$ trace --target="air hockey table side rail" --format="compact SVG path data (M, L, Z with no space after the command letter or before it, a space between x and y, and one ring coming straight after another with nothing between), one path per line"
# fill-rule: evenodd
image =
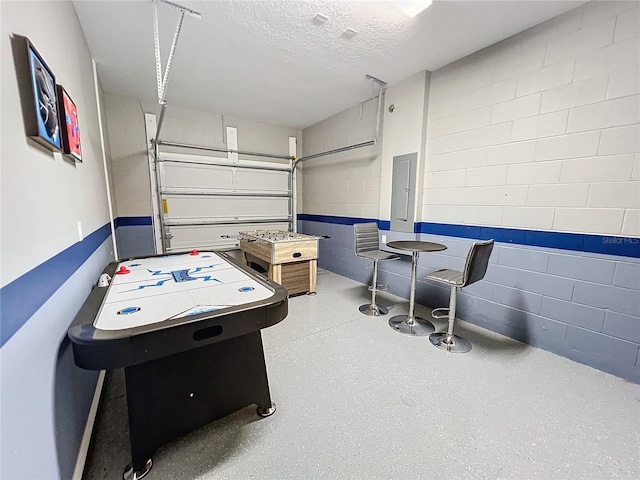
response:
M95 287L77 314L68 331L73 347L75 362L81 368L96 370L119 368L140 364L159 358L244 335L278 323L288 315L288 293L285 288L261 274L238 262L223 252L217 253L225 259L260 283L273 290L274 294L268 301L253 302L180 318L165 320L139 327L116 330L102 330L94 327L93 323L107 295L108 287ZM110 263L102 272L113 277L120 261Z

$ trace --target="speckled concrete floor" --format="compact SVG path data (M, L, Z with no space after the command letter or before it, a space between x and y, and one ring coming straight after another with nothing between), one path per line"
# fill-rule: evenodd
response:
M321 269L318 276L318 295L291 297L287 319L262 332L272 397L279 408L273 416L261 420L250 406L163 446L154 457L154 466L146 479L419 479L460 478L557 479L640 478L640 386L462 322L456 330L473 343L473 351L463 355L448 354L432 347L426 337L410 337L390 330L387 317L372 318L361 315L357 308L370 297L365 286ZM108 373L83 479L118 479L129 460L126 403L122 370ZM383 293L380 303L391 307L390 315L407 312L407 301ZM418 307L417 313L428 318L428 309Z

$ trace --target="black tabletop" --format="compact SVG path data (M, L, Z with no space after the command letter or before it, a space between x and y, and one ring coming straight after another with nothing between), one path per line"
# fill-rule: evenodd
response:
M415 252L429 252L446 250L448 248L446 246L438 243L423 241L415 240L403 240L397 241L388 242L387 246L394 249L410 251Z

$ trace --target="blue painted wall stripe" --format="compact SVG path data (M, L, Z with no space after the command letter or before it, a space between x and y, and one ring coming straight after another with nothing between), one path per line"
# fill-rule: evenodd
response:
M110 224L106 224L88 236L31 270L0 289L0 347L4 345L31 317L103 243L111 234Z
M379 229L388 230L390 229L390 221L356 217L343 217L322 215L306 214L297 214L297 220L303 220L346 225L352 225L356 223L360 223L377 222Z
M640 239L631 237L543 231L483 226L450 224L426 222L419 222L414 225L414 233L429 234L474 239L485 239L494 238L497 242L559 249L640 258ZM390 230L390 221L351 217L340 217L325 215L298 214L298 220L304 220L337 224L350 224L376 221L381 230Z
M123 226L142 226L146 225L151 226L152 224L152 217L143 216L141 217L117 217L114 222L116 228Z
M501 227L495 227L424 222L415 222L414 227L414 233L420 233L474 239L485 239L494 238L497 242L551 248L640 258L640 239L631 237L599 235L518 229ZM298 214L298 220L304 220L343 225L351 225L355 223L376 222L381 230L390 230L390 221L357 217L348 217L310 214ZM123 226L152 226L152 217L118 217L115 221L116 228Z

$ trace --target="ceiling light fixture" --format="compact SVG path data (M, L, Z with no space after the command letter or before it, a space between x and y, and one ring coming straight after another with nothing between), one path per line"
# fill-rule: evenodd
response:
M392 4L396 8L400 10L412 18L414 17L427 8L433 3L433 0L388 0L388 3Z

